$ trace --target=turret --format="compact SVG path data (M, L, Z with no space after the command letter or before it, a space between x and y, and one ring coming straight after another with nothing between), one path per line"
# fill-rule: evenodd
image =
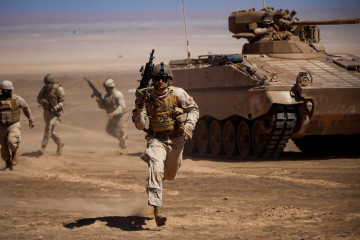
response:
M229 31L234 33L233 37L238 39L245 38L250 42L243 46L243 54L268 54L275 57L281 54L281 57L296 58L314 58L319 57L324 54L325 50L320 42L320 31L317 25L355 24L360 23L360 18L324 20L312 21L300 21L294 17L297 11L281 10L275 10L272 8L266 8L259 11L253 9L234 12L229 16Z

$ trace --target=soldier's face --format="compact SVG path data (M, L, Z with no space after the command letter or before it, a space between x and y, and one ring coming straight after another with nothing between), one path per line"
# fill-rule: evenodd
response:
M155 90L160 91L165 90L168 86L168 80L169 78L165 76L165 77L164 77L159 76L155 77L153 82L154 88Z
M12 90L2 89L1 91L1 95L2 94L4 98L11 98L12 92Z
M45 85L48 90L51 90L53 88L54 84L55 83L46 83Z
M106 92L110 93L111 91L112 93L113 88L114 87L105 87Z

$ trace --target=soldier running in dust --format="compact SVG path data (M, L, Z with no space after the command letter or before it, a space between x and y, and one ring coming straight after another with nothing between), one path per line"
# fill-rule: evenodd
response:
M56 150L57 155L61 155L63 146L64 146L64 142L60 138L57 133L54 132L55 127L59 121L59 116L63 110L64 104L64 99L65 93L63 88L60 84L56 83L52 74L47 74L44 78L44 85L40 91L37 98L37 102L42 105L44 112L45 130L40 150L41 154L45 154L45 149L48 143L50 136L57 145L57 152Z
M96 98L99 108L104 109L107 114L108 120L105 131L110 135L118 139L119 143L119 154L127 154L128 152L126 145L126 141L127 137L126 133L127 125L129 114L127 110L123 94L119 90L115 89L115 83L113 79L108 78L104 81L103 85L106 91L106 93L102 101L99 97Z
M34 119L31 113L31 111L27 104L23 98L14 94L13 91L14 90L12 82L8 80L4 80L1 84L0 109L0 132L1 154L2 159L6 162L6 166L3 170L10 169L8 170L13 170L13 166L15 166L18 162L18 151L19 145L21 141L21 135L20 128L21 130L20 117L20 108L28 119L30 128L34 128Z
M148 204L154 207L154 215L157 226L165 225L167 218L165 215L160 213L160 206L162 206L162 198L163 180L174 180L181 165L183 151L186 140L192 138L192 134L199 117L198 107L195 101L181 88L170 86L173 80L171 67L162 63L154 66L152 75L153 87L145 88L137 90L137 97L133 114L133 121L137 129L142 130L145 128L147 120L149 120L149 128L146 136L147 142L147 148L141 157L148 164L149 176L147 180L146 187L148 195Z

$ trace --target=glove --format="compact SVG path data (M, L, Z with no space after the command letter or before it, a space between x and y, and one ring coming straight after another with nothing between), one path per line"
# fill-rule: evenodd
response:
M135 95L136 96L135 105L136 110L139 110L143 108L144 106L145 101L146 97L146 89L137 89Z
M193 135L192 132L189 128L190 127L185 126L184 129L184 136L185 140L193 139L192 138Z
M49 102L45 99L41 99L41 101L40 102L45 109L49 109Z

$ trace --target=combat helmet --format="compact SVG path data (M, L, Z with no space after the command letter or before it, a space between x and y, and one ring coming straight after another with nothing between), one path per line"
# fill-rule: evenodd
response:
M13 83L12 82L8 80L5 80L1 82L0 88L6 90L14 90L13 85Z
M163 62L161 62L161 63L154 66L152 76L154 77L152 78L161 77L167 77L172 83L173 77L173 75L171 67Z
M274 23L274 22L272 18L268 12L265 12L262 17L261 19L261 23L265 26L269 25Z
M115 83L113 79L109 78L106 78L103 84L104 87L107 88L111 88L115 87Z
M44 83L46 84L50 83L54 83L55 81L54 80L54 76L53 75L48 73L44 78Z

